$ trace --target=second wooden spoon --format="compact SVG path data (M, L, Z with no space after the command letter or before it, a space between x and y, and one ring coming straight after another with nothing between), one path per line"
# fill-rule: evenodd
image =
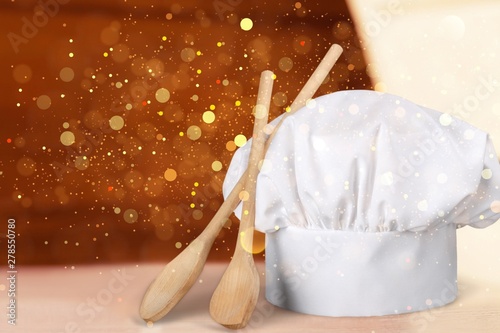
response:
M269 71L264 71L261 76L257 104L254 110L255 121L251 148L247 170L248 174L245 184L246 198L243 202L237 245L232 259L212 297L210 304L210 313L213 319L222 325L232 329L237 329L245 327L252 314L257 302L260 288L259 276L254 263L252 249L254 225L255 192L257 176L259 172L258 165L263 158L266 139L264 128L267 122L273 83L273 73Z

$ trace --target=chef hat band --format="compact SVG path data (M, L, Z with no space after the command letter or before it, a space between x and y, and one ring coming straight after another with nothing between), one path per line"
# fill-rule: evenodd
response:
M404 313L428 309L451 302L456 298L457 290L456 232L454 226L450 225L436 230L416 233L406 232L384 232L378 233L344 232L336 230L306 230L295 227L287 227L275 233L267 233L266 252L266 299L274 305L298 312L326 316L373 316Z

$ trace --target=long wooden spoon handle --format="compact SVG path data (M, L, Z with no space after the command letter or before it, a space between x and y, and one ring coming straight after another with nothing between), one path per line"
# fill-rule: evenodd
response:
M259 171L259 162L264 158L264 149L267 137L264 128L267 125L273 84L273 72L266 70L261 75L257 103L253 112L255 120L253 130L252 143L247 170L247 175L244 187L245 194L243 197L242 217L240 223L240 231L245 232L246 236L242 245L246 249L251 249L252 247L254 220L255 194L256 182Z
M247 170L248 174L245 182L246 200L243 198L243 210L238 233L238 239L233 257L212 296L209 310L213 319L220 324L231 329L237 329L245 327L253 312L258 298L260 287L260 279L253 260L252 251L254 224L255 193L256 181L259 170L258 164L263 157L266 138L264 128L267 122L273 84L273 73L269 71L264 71L261 76L257 101L254 111L255 119L250 153Z

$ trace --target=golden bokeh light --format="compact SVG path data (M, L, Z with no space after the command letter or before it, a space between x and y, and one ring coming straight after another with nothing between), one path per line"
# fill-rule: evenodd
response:
M164 173L164 177L167 181L171 182L175 180L177 177L177 172L173 169L168 168Z

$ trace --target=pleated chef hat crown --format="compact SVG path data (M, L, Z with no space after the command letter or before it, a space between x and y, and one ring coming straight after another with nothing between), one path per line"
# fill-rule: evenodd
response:
M419 311L446 304L456 299L457 289L456 228L467 225L483 228L500 219L500 168L493 145L487 134L458 119L414 104L398 96L370 91L344 91L323 96L309 102L307 106L285 119L270 145L257 180L256 201L256 228L266 233L266 298L275 305L299 312L331 316L372 316ZM224 194L229 194L247 166L250 143L236 152L230 165L224 185ZM267 126L276 125L281 116ZM240 206L235 214L242 214Z

